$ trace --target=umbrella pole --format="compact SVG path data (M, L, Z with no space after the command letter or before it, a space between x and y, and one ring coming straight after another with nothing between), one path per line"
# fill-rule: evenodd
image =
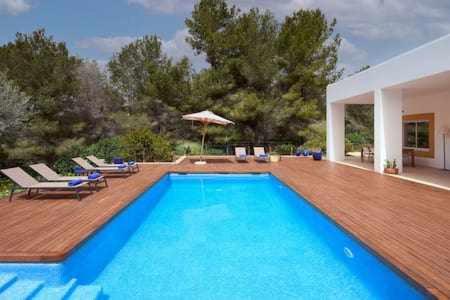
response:
M208 123L204 123L203 133L202 138L201 150L200 157L200 161L203 161L203 155L204 149L205 137L207 133L207 129Z

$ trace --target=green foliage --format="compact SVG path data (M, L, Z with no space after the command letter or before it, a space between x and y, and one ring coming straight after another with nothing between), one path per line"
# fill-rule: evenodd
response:
M342 71L337 69L337 54L341 40L339 35L334 34L335 20L329 23L320 10L298 10L279 24L270 12L252 9L242 14L235 6L229 7L225 0L201 0L196 5L191 17L186 20L186 24L192 36L188 41L197 52L205 54L212 67L199 74L194 81L193 103L198 103L194 98L199 97L217 112L236 121L233 134L228 133L233 139L260 142L271 140L290 140L300 143L305 142L304 128L323 119L325 114L325 94L326 86L340 78Z
M147 161L172 159L172 146L168 140L199 140L199 126L181 121L181 115L208 109L235 121L236 125L227 127L209 126L207 145L223 145L241 141L259 143L276 140L289 141L294 144L304 144L312 148L325 148L325 87L340 78L342 71L337 68L337 54L341 39L335 32L336 20L329 22L320 10L298 10L279 22L270 11L252 9L244 11L224 0L198 0L186 24L190 34L187 40L197 54L205 55L210 67L195 73L187 57L175 62L163 53L161 40L156 36L145 36L123 47L108 63L108 76L93 62L81 60L70 54L65 44L56 41L42 29L29 34L18 33L15 40L0 47L0 104L9 108L5 113L0 111L0 160L3 165L23 165L29 162L45 161L64 173L71 171L73 156L95 154L108 160L115 156ZM370 126L355 112L350 111L347 123L350 141L370 140ZM176 144L176 153L182 154L189 148L192 155L200 152L198 143L182 142ZM206 147L206 153L223 154L223 148ZM292 152L287 147L276 150L281 153Z
M165 139L162 136L156 135L148 129L135 129L122 137L121 141L125 158L140 161L171 161L173 157L172 154L172 145Z
M12 184L13 184L11 181L6 178L2 177L0 177L0 198L2 198L8 196L10 192Z
M29 97L22 93L19 89L13 82L8 80L4 74L0 71L0 108L1 106L0 115L0 167L6 166L5 162L8 156L7 151L13 146L15 141L22 136L22 131L26 125L29 115Z
M296 148L296 146L292 144L280 144L282 145L278 145L274 148L274 152L281 155L291 155L295 154Z
M220 0L203 0L198 2L194 7L191 18L188 18L185 23L189 29L190 36L187 40L198 54L205 53L208 61L213 68L217 68L223 61L223 56L232 51L226 45L228 41L227 36L227 32L234 19L238 12L235 6L228 7L226 1Z
M86 149L86 153L90 155L94 155L101 158L105 159L107 162L111 162L114 157L121 157L125 151L124 146L121 142L121 137L112 137L110 138L105 138L100 140L96 143L91 145Z
M303 133L304 134L307 141L303 146L311 150L319 150L319 149L323 151L326 149L326 123L325 121L321 121L310 125Z
M372 144L373 146L374 140L374 116L373 105L346 105L346 138L353 144L355 148L359 148L363 145Z

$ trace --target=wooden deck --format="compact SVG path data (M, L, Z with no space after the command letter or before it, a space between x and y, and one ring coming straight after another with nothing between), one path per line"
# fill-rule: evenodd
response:
M433 188L367 171L323 161L317 162L304 158L288 158L279 163L236 163L226 160L219 160L204 166L195 166L188 159L178 165L153 165L143 166L140 173L124 179L119 178L111 179L109 187L91 195L86 194L80 202L76 201L73 196L61 194L37 196L32 199L26 199L22 196L16 197L10 204L5 200L0 200L0 261L56 261L64 259L70 252L118 212L129 204L152 184L169 171L191 172L271 172L295 190L388 261L439 298L450 299L450 192Z

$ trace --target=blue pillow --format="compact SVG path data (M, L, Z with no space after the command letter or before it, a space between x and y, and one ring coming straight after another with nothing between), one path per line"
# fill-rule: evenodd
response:
M86 170L83 168L79 166L75 166L73 169L73 170L76 175L80 175L86 173Z
M69 186L76 186L82 183L82 180L80 179L73 179L75 180L70 180L68 183Z
M99 178L100 176L101 178L101 174L97 172L95 172L91 174L88 176L89 181L90 180L94 180Z
M113 158L113 164L123 164L124 162L123 158L115 157L117 158Z

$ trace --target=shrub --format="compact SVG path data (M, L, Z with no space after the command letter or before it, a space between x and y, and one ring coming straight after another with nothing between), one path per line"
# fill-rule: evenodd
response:
M120 139L123 149L124 158L139 161L172 161L172 145L163 137L155 134L148 129L143 129L138 129L131 131Z
M282 144L280 145L276 145L278 146L274 147L274 152L275 152L281 155L291 155L295 154L296 148L293 144Z
M97 143L93 144L86 149L87 154L94 155L101 158L105 159L107 162L111 162L114 157L119 157L124 156L124 146L122 145L120 137L113 137L109 138L105 138L98 141Z

